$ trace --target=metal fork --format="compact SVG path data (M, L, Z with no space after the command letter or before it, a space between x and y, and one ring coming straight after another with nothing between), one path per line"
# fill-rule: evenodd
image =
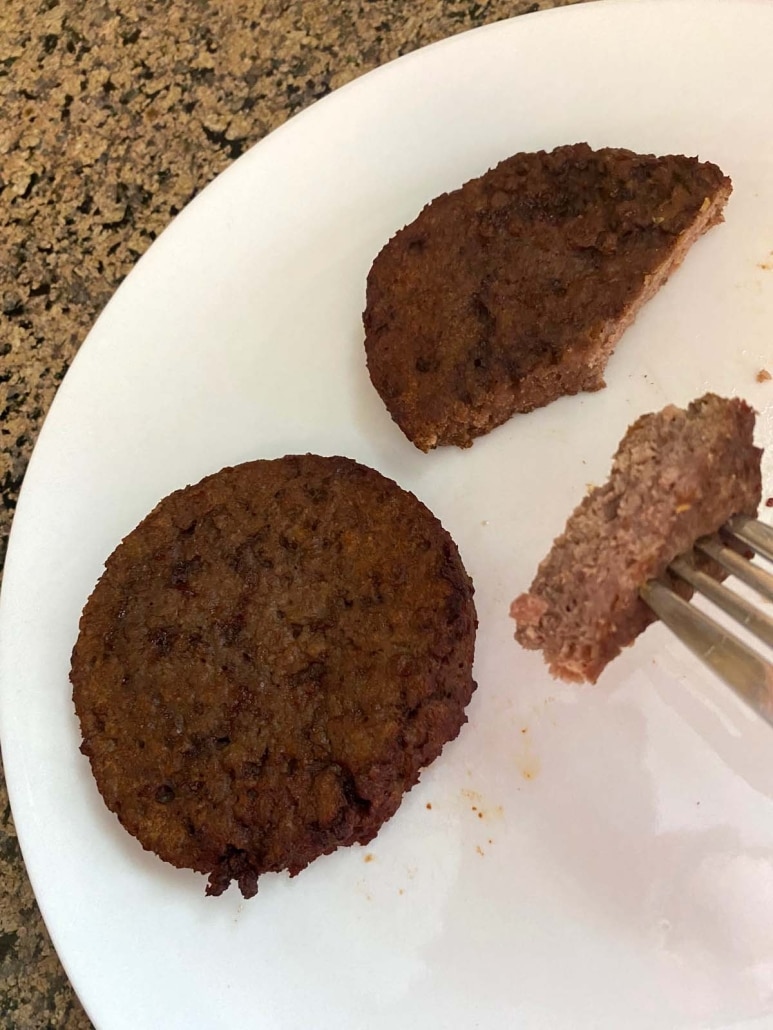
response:
M650 580L640 590L640 596L660 619L691 651L716 673L748 704L773 726L773 666L770 660L706 614L679 596L662 580ZM721 609L768 647L773 649L773 618L696 566L690 557L680 556L670 563L669 570ZM752 563L726 544L721 536L701 538L694 548L714 560L728 572L751 587L768 601L773 601L773 574ZM721 529L724 537L773 563L773 528L747 516L736 516Z

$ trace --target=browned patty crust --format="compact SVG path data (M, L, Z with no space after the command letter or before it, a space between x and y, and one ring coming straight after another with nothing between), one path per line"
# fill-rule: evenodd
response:
M220 894L234 878L246 897L255 894L260 873L287 869L294 875L315 858L346 844L369 842L428 764L457 733L475 685L471 673L476 625L473 590L453 540L423 503L384 476L347 458L308 455L253 462L225 469L164 499L116 549L83 612L70 672L84 744L101 795L126 829L167 862L209 874L208 894Z
M396 423L416 446L425 451L443 443L465 447L518 412L528 412L565 394L602 389L604 368L617 341L642 304L666 281L697 237L720 220L732 186L717 166L684 156L655 157L618 149L593 150L585 143L544 152L516 154L454 192L437 197L381 250L369 272L364 316L366 356L370 378Z
M641 417L629 428L616 453L608 483L591 491L569 518L565 529L541 564L529 591L512 602L511 613L517 624L516 639L526 648L541 649L553 675L566 679L595 681L605 666L656 618L637 593L645 581L662 575L675 556L689 551L698 538L715 532L734 514L756 515L761 495L760 450L753 445L754 412L744 401L707 394L683 410L673 406Z

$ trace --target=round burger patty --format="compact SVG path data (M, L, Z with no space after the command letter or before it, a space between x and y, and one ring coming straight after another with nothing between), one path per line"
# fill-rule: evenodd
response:
M307 455L252 462L224 470L165 498L115 550L83 612L70 670L83 744L103 799L128 831L167 862L209 874L207 894L221 894L234 878L246 898L255 894L260 873L283 870L296 874L315 858L346 844L370 842L428 763L458 734L475 684L471 674L476 624L472 585L450 536L421 501L378 473L347 458Z

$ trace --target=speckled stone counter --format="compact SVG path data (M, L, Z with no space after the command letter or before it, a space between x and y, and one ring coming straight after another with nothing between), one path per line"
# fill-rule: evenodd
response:
M95 318L133 264L177 212L231 161L297 111L367 70L429 42L498 19L583 0L491 0L485 3L455 0L182 0L176 4L163 0L5 0L0 6L0 331L0 481L3 505L0 527L0 564L3 558L15 502L32 447L56 389ZM0 1025L17 1030L90 1027L58 961L38 913L18 847L5 788L0 777Z

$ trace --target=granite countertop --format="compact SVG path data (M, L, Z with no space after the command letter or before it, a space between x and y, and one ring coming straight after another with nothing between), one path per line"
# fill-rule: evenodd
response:
M1 566L17 495L36 436L56 390L96 316L134 263L178 211L230 162L290 116L352 78L409 50L486 22L583 0L490 0L484 4L466 0L186 0L180 3L139 0L131 5L98 0L5 0L0 11L0 91L3 115L0 131L0 402ZM0 775L0 1021L15 1030L61 1027L77 1030L91 1026L60 966L37 910L19 850L4 785Z

